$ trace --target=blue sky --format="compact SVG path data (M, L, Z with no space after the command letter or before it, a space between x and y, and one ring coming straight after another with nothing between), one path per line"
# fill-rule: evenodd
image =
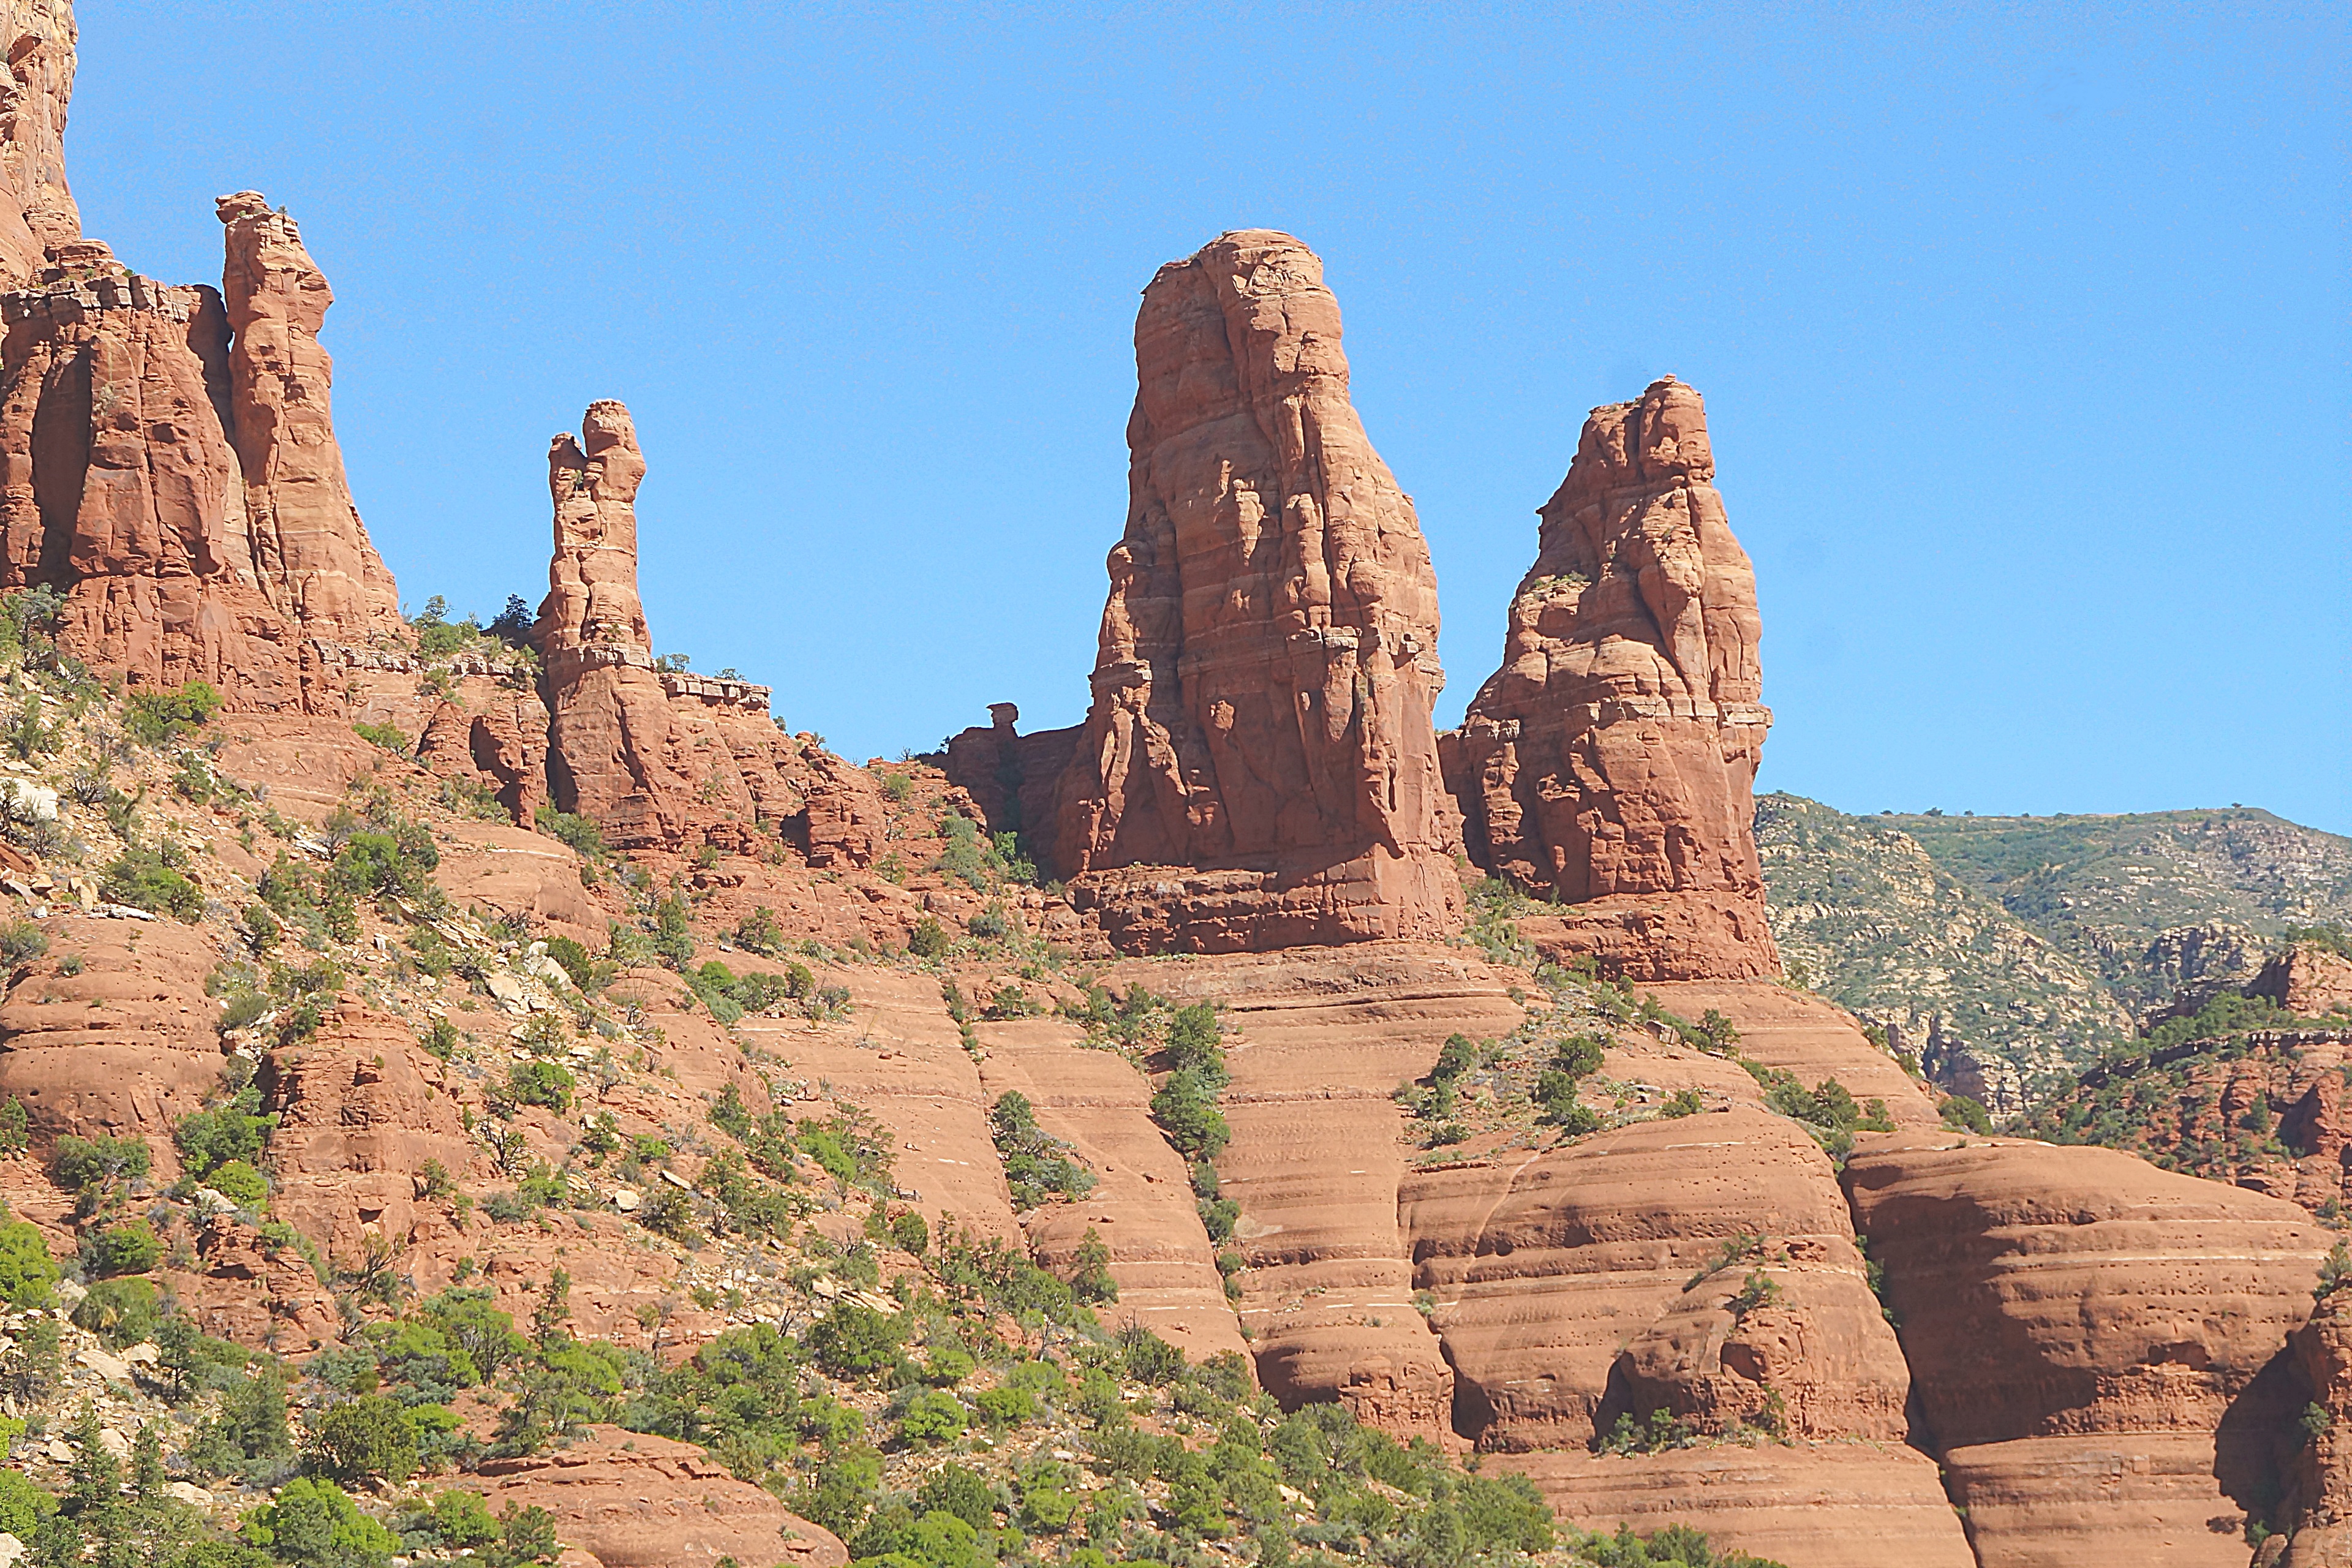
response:
M773 684L781 715L857 757L925 748L1011 699L1032 727L1081 715L1109 547L1122 528L1135 299L1156 268L1234 226L1288 228L1325 257L1369 433L1419 507L1442 584L1450 721L1497 661L1504 609L1588 409L1671 371L1706 394L1727 505L1759 571L1773 733L1761 782L1855 810L2099 811L2251 804L2352 832L2347 470L2347 13L2340 7L1477 7L466 5L84 4L68 166L88 230L151 275L217 280L216 194L250 185L291 209L333 285L337 423L362 510L414 609L435 593L484 613L546 588L545 441L597 396L630 403L652 468L641 500L644 593L659 647Z

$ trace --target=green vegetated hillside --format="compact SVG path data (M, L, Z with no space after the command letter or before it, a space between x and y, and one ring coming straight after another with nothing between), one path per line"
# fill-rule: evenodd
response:
M2013 1110L2136 1033L2137 1019L2186 984L2241 983L2254 973L2283 930L2352 921L2352 841L2252 809L2042 817L1980 817L1885 813L1860 817L1790 795L1761 797L1755 820L1776 937L1794 976L1882 1027L1946 1082Z
M2213 957L2199 958L2191 927L2252 932L2259 944L2287 928L2352 921L2352 839L2298 826L2265 811L2234 807L2132 815L2016 817L1885 816L1876 820L1912 835L1937 865L2100 973L2119 999L2137 1009L2166 1002L2177 985L2213 973Z

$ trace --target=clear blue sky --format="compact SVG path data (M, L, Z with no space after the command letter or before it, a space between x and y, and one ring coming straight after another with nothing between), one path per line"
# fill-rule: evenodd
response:
M1285 227L1319 250L1344 311L1359 410L1422 515L1442 586L1450 721L1497 661L1504 609L1588 409L1671 371L1706 395L1727 503L1759 572L1772 734L1763 782L1856 810L2091 811L2252 804L2352 832L2352 521L2347 508L2347 23L2343 6L1761 8L878 7L86 3L68 163L88 227L143 272L217 280L216 194L252 185L292 210L334 287L337 420L360 504L413 609L434 593L484 613L546 588L545 440L603 395L631 405L652 467L641 503L645 596L658 646L774 684L780 713L856 757L926 748L1008 698L1037 726L1082 713L1109 547L1122 528L1136 297L1157 266L1234 226Z

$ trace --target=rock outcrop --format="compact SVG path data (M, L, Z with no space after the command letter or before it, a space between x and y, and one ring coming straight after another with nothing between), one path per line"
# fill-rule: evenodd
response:
M2306 1441L2295 1453L2288 1487L2283 1568L2344 1568L2352 1563L2352 1293L2336 1288L2322 1298L2308 1322L2292 1336L2296 1366L2312 1394L2304 1426ZM2267 1552L2259 1560L2267 1564L2273 1560Z
M468 1483L486 1495L492 1510L541 1506L555 1516L558 1537L600 1568L712 1568L721 1561L807 1568L838 1568L849 1559L840 1542L823 1528L791 1514L767 1492L735 1477L691 1445L610 1426L591 1426L582 1439L547 1455L486 1461Z
M50 249L80 237L79 212L65 178L63 138L76 68L76 27L70 0L9 0L0 6L0 31L11 81L0 106L0 289L21 289L32 281Z
M1759 977L1779 971L1752 829L1752 784L1770 713L1760 705L1759 627L1752 568L1727 525L1698 393L1667 377L1635 400L1593 410L1565 481L1543 509L1538 557L1512 600L1502 667L1482 688L1444 749L1447 783L1460 805L1473 860L1568 907L1556 929L1524 928L1544 946L1597 956L1608 970L1647 980Z
M273 604L311 637L343 645L363 645L373 636L402 634L396 587L366 532L350 492L331 421L331 359L317 340L333 293L304 247L297 225L257 191L219 197L215 211L226 228L223 296L231 333L229 400L235 437L247 490L247 514L256 569Z
M1050 858L1116 944L1128 951L1227 952L1374 938L1440 936L1456 925L1460 897L1450 855L1456 836L1437 766L1430 706L1442 687L1434 575L1411 503L1372 448L1351 405L1337 304L1313 253L1286 234L1240 230L1161 268L1145 292L1135 331L1139 391L1129 423L1130 501L1125 534L1113 551L1090 710L1058 785Z
M550 713L549 768L555 806L594 818L615 847L672 849L686 842L712 805L731 809L746 832L756 813L728 752L696 745L657 670L637 588L636 494L646 469L626 407L604 399L587 407L579 437L564 432L551 442L548 463L555 527L549 590L532 631L541 654Z
M2270 998L2293 1015L2307 1017L2321 1017L2335 1014L2352 1014L2352 959L2319 942L2306 941L2294 943L2269 960L2245 989L2248 995Z
M227 300L207 286L164 286L125 268L100 241L56 239L25 286L0 300L0 587L51 586L63 593L58 644L104 675L157 688L205 680L236 710L341 713L343 666L368 664L365 645L400 633L394 588L350 500L328 405L331 363L315 338L331 295L291 222L252 192L225 198Z
M2277 1200L2165 1172L2115 1151L1896 1132L1873 1139L1848 1162L1844 1183L1900 1330L1923 1424L1984 1568L2109 1561L2239 1568L2247 1559L2239 1527L2275 1501L2275 1476L2301 1436L2296 1423L2306 1399L2288 1373L2287 1337L2305 1321L2329 1236L2299 1209Z

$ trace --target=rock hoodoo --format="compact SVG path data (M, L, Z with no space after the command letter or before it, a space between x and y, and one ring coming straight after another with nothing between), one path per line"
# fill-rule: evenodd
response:
M1145 292L1135 331L1139 391L1129 424L1130 502L1126 531L1113 551L1090 711L1056 786L1052 824L1032 826L1082 904L1097 908L1110 939L1129 950L1230 951L1445 932L1459 913L1451 816L1437 766L1430 705L1441 688L1434 575L1411 503L1372 448L1350 404L1338 308L1313 252L1286 234L1240 230L1160 270Z
M1503 665L1473 699L1463 727L1444 739L1446 781L1461 806L1472 859L1565 905L1556 945L1599 957L1606 968L1643 980L1747 978L1778 973L1752 827L1752 784L1770 713L1759 704L1759 619L1752 567L1727 524L1698 393L1668 376L1634 401L1593 410L1565 481L1541 510L1539 555L1510 605Z
M230 403L257 571L272 602L311 636L337 643L363 643L371 634L402 631L396 586L367 535L349 490L331 414L331 360L316 338L333 294L303 245L296 223L256 191L220 197L215 209L226 230L223 294L230 331Z

